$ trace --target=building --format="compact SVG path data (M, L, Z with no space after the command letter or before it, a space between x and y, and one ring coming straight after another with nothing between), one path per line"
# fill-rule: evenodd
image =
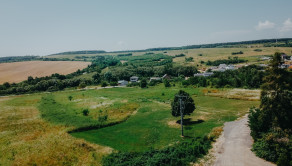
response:
M168 75L166 74L161 78L164 79L170 80L172 78Z
M135 76L131 76L133 77L130 77L130 81L133 82L138 82L139 77Z
M150 83L152 81L161 81L161 78L159 77L151 77L150 79Z
M119 82L118 80L118 86L127 86L128 85L128 81L124 80L120 80Z
M208 77L214 74L213 72L207 72L203 73L200 73L194 74L194 77L198 77L203 76L204 77Z

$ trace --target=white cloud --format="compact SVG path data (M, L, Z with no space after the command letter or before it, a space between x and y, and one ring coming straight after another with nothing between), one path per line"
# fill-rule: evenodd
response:
M267 20L264 22L259 21L258 25L254 28L257 30L271 29L275 27L275 23L270 22L270 21Z
M280 28L280 32L285 32L292 31L292 22L290 18L289 18L283 23L283 27Z

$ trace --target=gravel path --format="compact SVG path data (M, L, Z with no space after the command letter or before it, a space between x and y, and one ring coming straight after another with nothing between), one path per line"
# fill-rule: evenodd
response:
M218 139L218 143L217 141L214 148L215 150L214 154L215 158L214 166L274 166L274 164L266 161L256 156L251 150L252 145L253 141L250 135L250 129L247 124L248 119L246 115L243 119L231 122L226 122L224 126L224 131L222 135Z

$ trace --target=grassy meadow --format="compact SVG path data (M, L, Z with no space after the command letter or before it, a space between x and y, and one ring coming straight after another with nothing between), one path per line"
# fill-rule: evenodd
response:
M72 90L38 94L18 96L4 97L0 98L1 113L0 124L0 163L3 165L74 165L100 165L102 156L110 153L114 150L129 152L133 151L138 152L142 152L152 148L157 149L161 149L179 141L205 136L211 133L214 128L222 126L224 122L233 120L247 113L249 108L253 106L258 106L259 101L240 100L240 98L232 99L223 96L215 97L204 93L207 91L214 93L219 93L222 91L216 89L196 88L191 87L185 88L179 86L166 88L162 84L157 86L145 89L137 88L117 88L93 90ZM180 88L186 91L193 97L197 108L191 116L185 116L185 125L184 127L185 135L184 139L180 137L180 125L176 123L179 117L172 117L170 103L174 96ZM68 132L77 129L89 129L93 127L98 129L82 130L68 134ZM90 114L86 115L83 114L83 109L88 109ZM71 101L68 96L72 96Z

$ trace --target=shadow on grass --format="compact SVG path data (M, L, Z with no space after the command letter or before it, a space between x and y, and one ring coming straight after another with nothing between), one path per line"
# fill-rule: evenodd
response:
M186 118L188 119L183 119L183 125L186 126L195 124L199 124L204 122L204 120L200 119L199 119L196 121L191 121L191 118ZM181 124L181 120L179 120L175 123L180 124Z

